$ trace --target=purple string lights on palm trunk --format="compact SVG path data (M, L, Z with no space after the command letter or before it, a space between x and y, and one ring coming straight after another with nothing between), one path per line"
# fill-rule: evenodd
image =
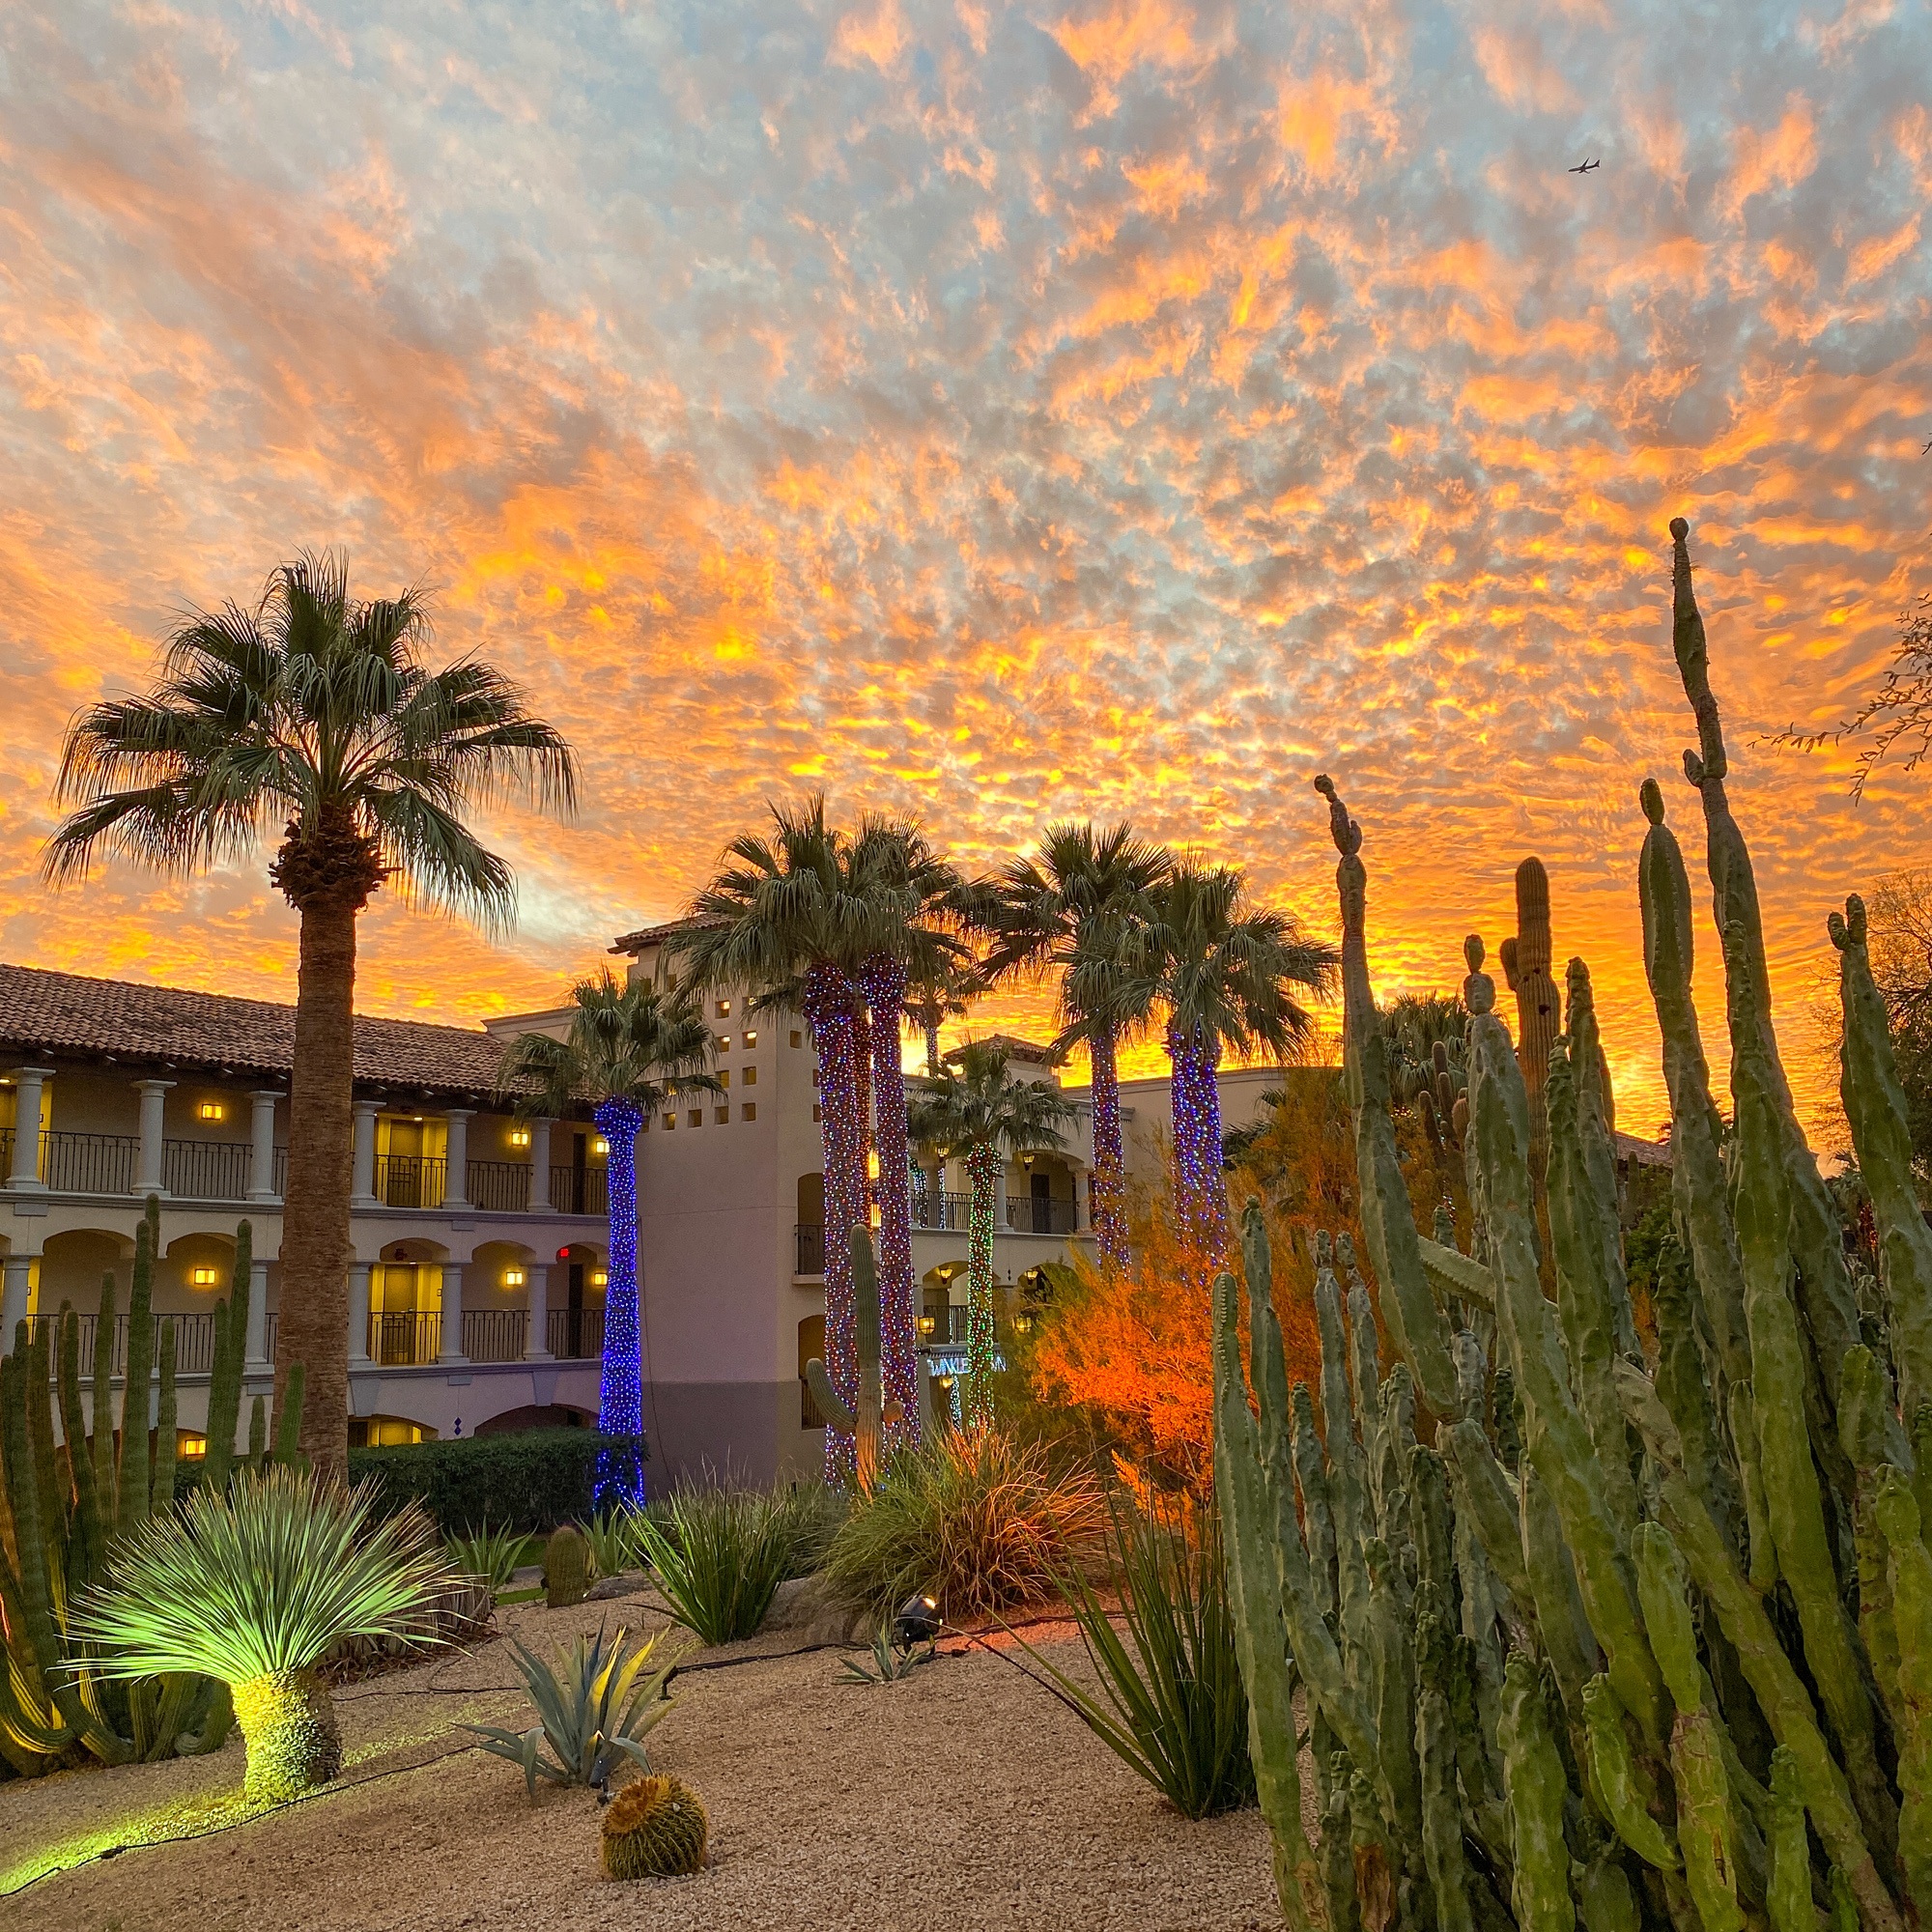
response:
M599 1429L606 1435L639 1440L642 1437L641 1353L637 1269L637 1209L636 1141L643 1121L639 1108L626 1099L606 1099L593 1110L593 1120L609 1148L608 1187L609 1245L603 1353L601 1361ZM612 1449L600 1455L597 1486L600 1500L644 1501L641 1453Z
M819 1094L825 1223L824 1230L825 1368L841 1402L856 1409L858 1378L850 1243L851 1229L866 1219L864 1138L859 1118L853 991L835 968L814 966L808 974L802 1008L812 1033L820 1074ZM824 1463L828 1481L849 1480L857 1469L854 1439L827 1427Z

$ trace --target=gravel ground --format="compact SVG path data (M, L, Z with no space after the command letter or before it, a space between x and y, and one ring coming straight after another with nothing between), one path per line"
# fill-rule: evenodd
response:
M589 1924L647 1932L862 1927L871 1932L1143 1932L1277 1927L1265 1833L1255 1811L1195 1823L1178 1815L1043 1691L1000 1658L967 1648L888 1689L843 1684L836 1651L782 1656L795 1632L693 1657L732 1666L679 1676L676 1709L651 1736L654 1766L685 1778L708 1804L712 1863L693 1879L618 1886L600 1878L595 1801L584 1791L541 1788L533 1804L515 1767L462 1745L461 1720L526 1722L510 1659L501 1643L351 1687L337 1698L351 1763L344 1783L278 1812L186 1842L142 1847L44 1879L0 1903L0 1927L47 1932L418 1931ZM127 1820L240 1786L240 1740L213 1757L0 1784L0 1868L91 1833L124 1837ZM498 1611L498 1624L540 1648L604 1620L653 1630L664 1618L642 1599L557 1611L524 1605ZM1068 1626L1028 1633L1065 1669L1085 1665Z

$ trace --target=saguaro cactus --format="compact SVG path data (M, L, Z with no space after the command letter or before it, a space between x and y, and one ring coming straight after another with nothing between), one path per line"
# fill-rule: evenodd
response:
M869 1230L861 1223L850 1230L855 1340L858 1370L856 1402L848 1406L838 1396L822 1360L815 1357L807 1363L806 1374L814 1398L830 1428L854 1438L856 1478L861 1491L869 1491L877 1475L885 1425L899 1420L900 1405L884 1401L881 1369L881 1311L875 1255Z

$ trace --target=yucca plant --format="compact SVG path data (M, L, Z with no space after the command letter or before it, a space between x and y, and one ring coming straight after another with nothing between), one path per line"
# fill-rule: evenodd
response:
M795 1548L804 1530L801 1507L785 1497L718 1488L678 1492L633 1520L638 1552L656 1573L659 1585L676 1619L696 1633L707 1646L747 1638L757 1631L781 1581L791 1573Z
M684 1652L674 1649L646 1675L665 1634L658 1633L625 1657L626 1629L620 1627L612 1637L601 1626L593 1638L581 1634L551 1663L512 1638L516 1661L541 1722L522 1732L487 1725L465 1725L484 1740L483 1748L523 1767L532 1799L538 1776L565 1784L604 1785L621 1754L648 1773L650 1767L643 1738L671 1709L665 1689ZM554 1756L543 1755L546 1742Z
M1080 1563L1105 1533L1106 1504L1094 1477L1084 1468L1056 1473L1040 1446L1022 1444L996 1428L944 1433L937 1441L895 1458L834 1537L826 1561L826 1574L845 1600L886 1615L914 1592L928 1591L940 1600L948 1620L960 1625L1054 1597L1062 1572Z
M374 1517L374 1491L286 1465L238 1470L227 1492L199 1487L180 1507L138 1525L117 1548L106 1586L82 1600L71 1623L74 1634L101 1653L89 1666L104 1675L129 1678L185 1670L228 1684L246 1747L245 1797L251 1802L277 1803L328 1780L341 1770L341 1744L327 1685L315 1667L343 1638L424 1635L429 1605L451 1579L428 1520L414 1504L386 1520Z
M451 1567L461 1575L474 1578L488 1586L495 1595L508 1588L518 1570L532 1559L534 1537L506 1528L493 1529L486 1520L478 1532L450 1536L444 1546Z
M596 1575L601 1577L616 1577L627 1568L639 1567L635 1551L635 1527L631 1518L639 1514L634 1507L621 1505L611 1511L601 1513L576 1525L585 1544Z
M1152 1500L1145 1509L1118 1500L1112 1506L1108 1548L1109 1594L1119 1597L1120 1610L1112 1614L1085 1576L1069 1568L1060 1580L1099 1684L1098 1693L1071 1678L1014 1634L1014 1641L1037 1668L1037 1678L1128 1766L1153 1785L1186 1816L1198 1818L1254 1804L1257 1789L1248 1748L1248 1705L1237 1660L1217 1511L1198 1511L1191 1525L1180 1509Z

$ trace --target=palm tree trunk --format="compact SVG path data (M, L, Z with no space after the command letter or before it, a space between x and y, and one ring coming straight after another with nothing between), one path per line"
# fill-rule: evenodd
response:
M981 1427L992 1421L991 1380L995 1343L993 1245L998 1179L1005 1160L997 1143L975 1146L965 1161L970 1183L967 1361L968 1381L965 1396L965 1419L969 1427Z
M884 1401L900 1405L901 1421L888 1431L889 1446L904 1443L916 1446L919 1439L919 1364L912 1270L907 1101L898 1043L907 981L902 964L887 956L867 961L863 987L869 1010L875 1139L879 1167L876 1195L880 1214L879 1260Z
M814 966L808 973L802 1008L812 1034L818 1062L824 1208L825 1366L840 1401L856 1415L858 1397L854 1290L850 1253L850 1231L866 1214L864 1143L860 1125L852 992L841 976L830 967ZM825 1464L828 1481L850 1481L855 1474L856 1447L852 1437L826 1427Z
M942 1017L937 998L929 996L922 1008L922 1017L925 1047L926 1072L929 1078L936 1079L940 1077L942 1068L940 1030Z
M1166 1043L1172 1068L1174 1191L1177 1219L1182 1236L1212 1269L1225 1258L1227 1243L1226 1199L1217 1084L1218 1043L1197 1031L1169 1026Z
M631 1101L607 1098L595 1107L592 1119L609 1145L608 1188L609 1242L604 1339L600 1377L599 1430L608 1435L637 1438L642 1435L641 1347L639 1309L636 1143L643 1116ZM641 1501L641 1471L638 1469L635 1495L622 1471L612 1468L609 1479L631 1501Z
M305 1374L298 1447L318 1473L341 1473L347 1468L349 1269L353 1255L350 1226L353 1157L353 1016L357 911L335 895L320 895L300 909L299 953L274 1384L275 1412L282 1410L290 1367L299 1361Z
M1095 1028L1089 1041L1092 1074L1094 1170L1092 1196L1093 1220L1100 1251L1105 1260L1122 1265L1130 1259L1124 1214L1123 1151L1121 1124L1116 1041L1112 1028Z

